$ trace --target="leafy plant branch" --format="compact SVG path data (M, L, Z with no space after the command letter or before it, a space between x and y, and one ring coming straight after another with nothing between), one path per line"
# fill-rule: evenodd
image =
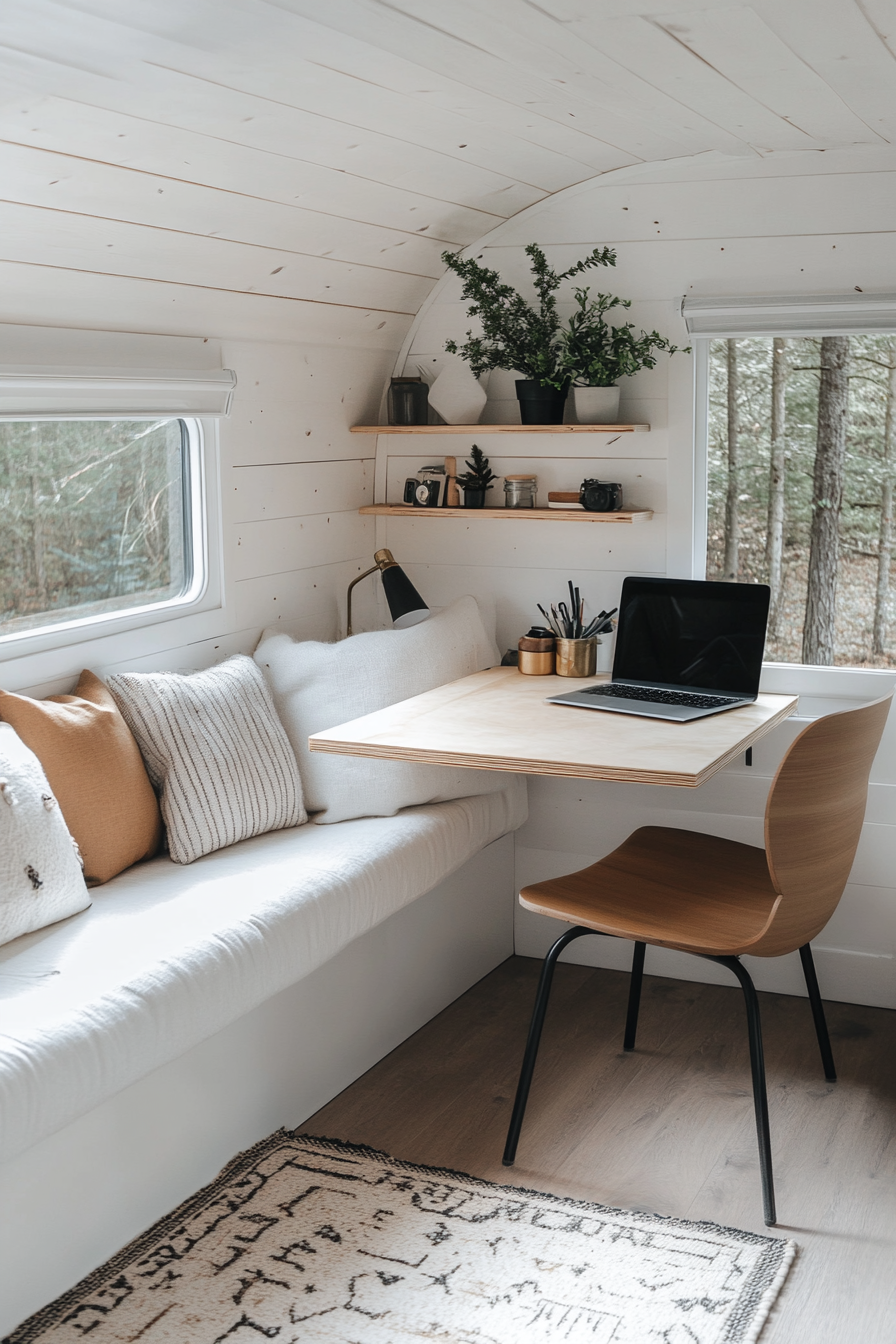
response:
M606 314L617 308L629 309L632 301L600 292L592 301L589 288L575 290L576 310L561 333L560 370L575 386L609 387L614 385L620 377L633 375L643 368L654 368L657 361L655 352L664 351L671 355L681 349L655 331L637 334L633 323L612 325L606 321Z
M549 264L541 248L532 243L526 246L538 304L534 306L511 286L502 282L499 273L473 258L463 259L448 251L442 254L442 261L463 280L462 298L467 302L469 315L480 319L484 331L480 337L467 330L465 342L447 341L445 350L463 357L476 377L494 368L518 370L524 377L561 391L568 385L569 379L561 364L563 346L556 294L563 282L597 266L616 266L616 253L611 247L597 248L566 271L556 272Z

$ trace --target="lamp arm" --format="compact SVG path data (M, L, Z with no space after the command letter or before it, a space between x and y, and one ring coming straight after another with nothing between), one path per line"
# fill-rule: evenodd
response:
M347 591L347 616L346 637L352 636L352 592L354 587L365 578L381 569L379 563L361 574L349 584Z

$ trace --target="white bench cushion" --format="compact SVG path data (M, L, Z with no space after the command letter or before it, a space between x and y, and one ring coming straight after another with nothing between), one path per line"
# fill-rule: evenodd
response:
M93 892L93 908L80 915L0 948L0 1153L6 1160L220 1029L328 960L348 943L433 887L486 845L521 825L526 815L525 781L513 777L502 792L409 809L391 818L370 818L268 833L207 856L185 868L161 857L135 867ZM296 1031L314 1030L314 1023L296 1023Z

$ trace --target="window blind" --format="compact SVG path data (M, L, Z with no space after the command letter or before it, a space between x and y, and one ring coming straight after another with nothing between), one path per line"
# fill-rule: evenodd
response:
M680 308L690 336L697 337L738 337L752 335L826 336L896 331L896 293L863 294L857 291L850 294L698 298L685 295Z
M229 415L236 378L234 371L225 369L181 370L112 368L108 369L2 365L0 369L0 418L9 419L25 417L58 418L167 414L172 415L225 417Z

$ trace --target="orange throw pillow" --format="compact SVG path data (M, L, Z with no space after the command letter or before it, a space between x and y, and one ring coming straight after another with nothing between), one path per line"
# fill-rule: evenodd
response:
M9 724L40 761L67 825L82 852L88 884L101 884L137 862L156 854L161 836L161 821L158 803L136 742L105 684L90 671L83 671L73 694L40 700L0 691L0 718Z

